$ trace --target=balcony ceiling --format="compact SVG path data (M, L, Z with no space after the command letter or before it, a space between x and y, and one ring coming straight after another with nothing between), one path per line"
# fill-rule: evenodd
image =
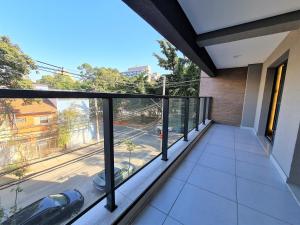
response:
M205 47L208 53L214 62L214 63L218 69L231 68L248 66L250 64L263 63L279 44L286 36L290 32L281 33L259 37L252 38L243 40L226 43L209 46Z
M183 53L194 62L199 65L202 70L211 76L217 75L218 69L226 68L241 67L251 64L264 62L286 36L289 31L295 30L300 28L300 0L195 0L122 0Z
M300 1L296 0L253 0L249 1L245 0L228 0L224 1L214 0L178 0L179 3L195 31L197 35L201 37L201 34L250 22L298 10L300 9ZM240 67L255 63L263 63L266 59L286 36L289 32L281 32L275 34L267 35L229 42L207 46L205 48L212 59L215 65L218 69L225 68Z
M178 1L188 18L197 34L198 34L236 25L261 19L293 11L300 10L300 0L230 0L226 0L222 1L218 0L178 0Z

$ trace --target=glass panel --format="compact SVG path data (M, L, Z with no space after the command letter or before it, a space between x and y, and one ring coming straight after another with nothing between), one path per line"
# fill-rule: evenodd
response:
M189 101L189 113L188 128L189 131L193 130L195 128L196 112L196 98L190 98Z
M88 206L105 193L94 185L98 173L104 170L102 111L102 99L19 99L0 99L0 186L1 206L4 210L5 219L15 214L13 223L30 219L34 212L38 210L47 201L52 201L54 206L65 207L74 215ZM53 215L58 222L65 223L70 219L70 214L65 213L61 210L58 214ZM77 207L70 205L71 197L77 199L79 203ZM31 205L41 198L41 202ZM61 195L60 199L53 197ZM47 204L46 208L49 208L51 204Z
M203 116L204 102L204 98L200 98L200 104L199 119L199 120L200 125L203 121Z
M170 98L169 101L169 131L168 146L170 146L183 137L184 129L184 108L185 104L184 99L178 98Z
M114 128L114 145L115 167L121 170L121 173L115 179L116 186L118 185L136 171L142 167L148 162L161 153L161 144L162 138L161 134L162 128L162 103L161 99L147 99L131 98L127 99L115 98L113 100L114 122L113 120Z

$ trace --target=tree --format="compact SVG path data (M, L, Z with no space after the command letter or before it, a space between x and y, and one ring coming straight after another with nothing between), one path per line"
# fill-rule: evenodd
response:
M131 156L132 150L133 152L136 146L131 140L128 139L123 142L125 144L126 148L126 149L129 153L129 157L128 170L128 177L130 174L129 175L130 170L129 169L131 165Z
M32 88L32 81L28 77L31 70L36 68L34 61L20 49L18 45L13 44L8 37L4 36L0 36L0 85L9 88L24 88L28 89ZM0 127L5 121L9 122L10 126L13 126L13 110L11 104L12 99L0 99ZM29 102L29 100L24 100L25 104Z
M4 86L10 88L21 88L25 86L27 89L31 83L28 77L31 70L36 68L34 61L20 49L18 45L13 44L8 37L4 36L0 36L0 86Z
M3 219L7 219L9 215L13 215L14 216L21 209L18 205L18 200L19 194L24 190L21 186L21 182L23 178L24 178L28 169L28 161L26 155L25 156L22 148L21 145L17 145L19 146L16 146L16 151L13 157L18 159L18 162L14 164L7 166L6 171L9 171L9 175L10 174L14 176L17 177L18 181L16 187L11 189L10 191L15 193L14 194L13 204L10 208L9 213L5 212L4 208L3 208L0 203L0 223ZM13 221L15 221L14 219L13 217Z
M155 53L154 54L158 61L158 65L171 73L166 74L168 81L173 83L191 80L199 79L200 70L199 67L186 57L184 56L182 57L178 56L178 49L172 45L172 44L165 40L158 40L159 46L160 44L161 52L162 56ZM200 82L197 81L189 83L188 82L175 85L169 87L169 95L197 96L198 93L199 83Z
M60 73L56 73L52 75L44 75L40 80L36 81L41 84L45 84L52 88L56 89L69 90L76 90L81 89L81 83L73 78L67 73L62 74Z
M116 69L109 68L103 67L97 68L99 67L93 67L86 63L78 67L79 70L82 77L82 81L84 89L93 91L106 92L113 92L118 91L120 83L122 83L124 79L124 78L120 72Z
M19 192L20 194L23 190L20 184L20 182L24 177L27 171L27 167L25 165L21 167L20 167L12 172L13 175L17 177L19 182L18 183L16 187L17 188L12 188L11 191L15 193L14 204L10 209L10 214L15 215L18 210L19 212L20 208L18 206L18 200Z
M59 115L58 137L58 143L59 147L66 149L69 142L71 138L71 133L76 123L79 119L81 115L81 114L78 109L74 108L76 107L71 106L71 107L62 111Z

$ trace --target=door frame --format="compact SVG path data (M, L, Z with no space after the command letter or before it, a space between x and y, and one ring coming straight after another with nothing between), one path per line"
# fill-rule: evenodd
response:
M273 81L270 100L268 113L266 126L265 129L265 136L271 143L273 145L276 133L277 124L280 111L282 96L285 81L287 65L289 60L285 60L285 61L275 68L273 76L274 76ZM280 84L279 88L275 105L275 111L273 117L273 122L272 127L273 125L273 131L272 136L268 136L268 127L270 124L272 109L274 102L275 91L278 73L281 66L283 66L282 68L280 80Z
M274 78L274 74L276 70L276 68L282 64L286 61L288 61L289 55L289 50L288 50L270 64L265 66L267 66L264 84L263 85L262 102L261 102L258 126L257 135L261 137L265 142L266 144L270 143L265 136L265 133L268 120L268 116L272 90ZM268 149L268 153L271 153L272 149L272 147ZM288 68L288 63L287 66Z

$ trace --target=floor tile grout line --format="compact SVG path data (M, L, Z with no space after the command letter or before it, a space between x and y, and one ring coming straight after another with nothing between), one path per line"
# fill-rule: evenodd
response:
M213 156L218 158L222 158L225 159L223 158L227 159L234 161L236 160L231 158L231 160L230 158L218 155L208 152L206 152L203 154L213 155Z
M167 216L170 216L170 212L171 212L177 200L182 192L182 191L186 185L189 178L194 169L197 164L196 162L194 166L193 164L193 167L190 173L187 177L187 178L184 183L184 184L181 189L177 196L168 212ZM203 147L203 151L200 157L198 158L200 159L203 153L204 153L208 142L206 142Z
M243 203L238 203L238 205L240 205L244 207L248 208L254 211L263 215L279 221L282 222L286 223L290 225L294 225L293 224L287 221L283 220L282 219L269 214L254 208L247 205Z
M262 165L258 165L258 164L245 161L237 159L236 160L243 163L248 164L251 166L257 167L260 168L268 168L273 170L274 172L274 174L278 175L278 174L275 168L271 165L270 166L272 167L267 167Z
M240 179L245 180L252 183L263 185L276 190L279 191L284 192L284 193L289 192L288 188L285 192L285 189L284 191L283 188L278 188L269 184L264 183L257 181L247 178L239 176L237 176L237 179Z
M255 209L246 205L242 203L239 203L238 198L237 201L238 206L240 205L246 207L259 213L269 217L285 223L292 225L291 223L281 219L268 214L257 209ZM286 192L282 190L270 185L262 183L246 178L239 176L238 177L236 173L236 181L237 183L237 179L242 179L246 180L250 182L259 184L264 185L279 191ZM246 152L252 153L258 155L256 156L260 156L262 155L254 152L245 151ZM248 162L244 162L252 165L254 165ZM262 166L261 166L257 166L259 167L266 168ZM238 149L239 151L243 151L243 150ZM238 160L236 159L236 161L240 161ZM235 151L236 153L236 148Z
M266 166L260 165L256 163L243 160L236 158L236 161L244 163L247 163L251 165L265 168L273 168L275 167L272 167L271 163L269 166Z
M258 156L268 156L264 153L266 152L258 151L260 152L249 151L242 149L236 149L238 153L240 151L249 153L256 154Z
M196 166L210 169L223 174L230 176L235 177L235 174L229 173L230 172L225 172L225 171L213 168L212 167L200 164L197 164Z
M168 215L167 217L169 217L176 221L177 222L182 225L184 225L182 222L172 216Z
M187 183L187 181L189 178L192 172L197 164L196 162L194 163L190 162L188 163L194 164L191 170L191 171L188 176L186 180L182 180L175 177L172 177L172 178L182 182L184 182L184 183L181 189L172 205L167 215L169 215L169 214L171 211L174 205L177 200L183 189ZM204 142L203 150L200 157L199 156L199 160L205 151L206 146L208 142ZM185 161L185 159L187 158L184 158L181 163ZM189 155L185 156L187 157Z
M165 222L168 216L169 216L173 219L177 221L181 224L182 224L181 222L175 219L171 216L169 214L171 211L174 205L177 200L183 189L187 183L187 180L185 181L179 179L172 176L172 173L171 175L166 181L166 182L171 178L184 183L181 189L176 198L167 214L161 210L151 204L151 200L154 198L151 198L144 208L139 212L138 216L147 208L145 207L149 207L149 206L154 208L165 215L167 215L166 216L162 224L163 225ZM205 150L206 146L208 142L204 142L203 151L200 157L199 158L201 157ZM187 179L188 179L194 168L197 164L198 163L194 163L193 167ZM179 163L182 163L185 159L184 157L184 159ZM175 172L174 170L173 174ZM134 222L133 220L133 222L132 225ZM192 152L192 149L191 150Z
M236 151L235 145L236 139L236 131L235 129L234 136L234 148L235 164L235 176L236 192L236 202L237 218L237 225L239 224L239 212L238 201L238 197L237 190L238 192L237 181L237 166Z
M206 154L208 154L220 157L227 159L235 160L236 159L228 156L226 156L216 153L212 152L206 152Z
M196 163L196 165L208 168L212 169L219 172L225 173L230 175L235 176L235 174L233 173L228 172L223 170L214 168L210 166L205 165L200 163Z
M200 187L194 184L188 182L185 184L187 184L196 188L202 191L204 191L216 196L225 200L229 201L233 203L237 203L237 201L235 200L233 200L217 193L215 192L213 192L209 190L202 187Z

